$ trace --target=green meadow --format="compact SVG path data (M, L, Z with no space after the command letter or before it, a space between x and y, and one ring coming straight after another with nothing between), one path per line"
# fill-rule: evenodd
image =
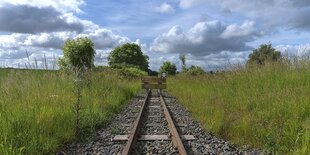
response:
M206 130L222 138L230 141L241 146L248 145L248 147L257 148L273 153L280 154L308 154L310 151L310 88L310 66L308 62L298 62L294 64L270 64L265 67L261 67L248 69L238 67L232 68L229 71L201 76L193 76L179 75L168 80L168 90L173 95L192 113L193 117L201 123Z
M266 66L247 69L242 67L231 68L226 71L203 75L193 76L184 74L168 77L168 91L180 101L192 114L194 118L200 122L207 131L240 146L245 146L249 148L256 148L276 154L306 154L310 152L310 63L304 62L300 62L293 64L270 64ZM140 82L135 78L126 78L127 74L114 70L105 69L86 75L81 93L81 112L80 121L81 135L77 137L76 132L74 106L76 102L75 77L58 71L0 69L0 154L6 155L17 154L51 154L64 144L83 139L90 133L103 126L122 108L124 104L140 90Z
M76 129L75 126L76 116L74 112L74 105L76 102L75 77L56 71L25 70L5 69L0 69L0 155L28 154L48 154L54 152L65 143L73 141L83 137L83 135L94 131L105 124L110 119L114 117L115 115L128 100L133 97L140 88L138 80L131 80L123 78L118 72L112 71L94 72L86 76L86 81L81 92L81 104L80 125L82 136L78 137L75 136Z

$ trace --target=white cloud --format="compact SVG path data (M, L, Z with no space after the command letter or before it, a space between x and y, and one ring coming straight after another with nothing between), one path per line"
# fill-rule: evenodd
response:
M202 4L208 1L209 0L180 0L179 7L180 5L180 8L184 9L188 9L188 8L196 6L200 4Z
M274 48L281 52L284 56L289 57L309 57L310 55L310 43L306 44L296 45L279 45Z
M298 29L309 30L310 24L310 19L307 17L310 13L310 1L308 0L261 0L250 1L248 0L220 0L216 2L224 9L232 11L230 12L241 14L248 18L252 19L263 24L260 24L266 29L270 29L271 31L279 27L291 28Z
M227 39L232 38L236 38L246 36L252 35L256 33L257 33L257 31L255 27L255 23L252 21L246 21L241 25L233 24L226 27L225 31L221 34L221 37Z
M162 3L160 6L156 7L155 8L156 13L157 12L164 13L174 13L175 11L175 10L170 4L166 3Z
M222 11L234 14L240 17L244 17L251 20L261 23L260 25L265 29L271 32L277 31L278 26L279 27L291 29L306 30L310 30L310 18L307 17L310 13L310 0L257 0L253 1L247 0L180 0L179 6L184 9L192 8L197 7L211 6L212 8L216 8Z
M43 7L47 7L51 6L56 9L63 12L69 12L73 11L78 13L82 13L82 11L79 7L82 5L86 5L85 4L84 0L29 0L1 0L0 5L0 6L5 4L6 3L12 4L15 5L25 5L42 8Z
M98 28L100 29L97 29L92 32L84 34L80 34L76 37L89 37L94 43L96 48L98 49L102 49L113 48L122 44L129 42L131 42L129 38L121 36L115 34L110 30L102 28Z
M254 27L254 23L246 21L240 26L236 25L227 25L218 21L208 21L204 22L199 22L187 31L183 31L180 26L175 26L171 28L168 32L162 34L155 38L150 48L151 51L169 53L190 53L197 56L208 55L213 53L217 53L223 51L231 51L235 52L248 50L252 48L246 45L247 42L253 41L253 39L259 35L258 31Z
M110 30L99 26L91 21L81 19L75 16L71 11L75 11L80 12L74 8L80 5L68 5L78 2L84 2L82 1L65 1L58 3L55 1L47 1L46 3L42 3L42 1L31 1L29 4L24 1L13 1L10 3L6 3L0 2L0 12L4 10L5 14L0 14L0 20L4 21L1 23L7 23L0 26L0 31L9 32L13 32L10 34L0 35L0 61L6 65L4 66L25 67L25 63L29 65L28 63L32 64L37 62L42 65L44 61L40 59L46 59L50 65L55 65L54 59L63 55L61 49L65 41L65 40L80 37L89 37L94 42L96 50L98 50L96 60L96 64L105 64L106 60L104 60L107 54L106 53L117 46L127 42L132 42L128 37L117 35ZM64 10L55 10L54 6L63 5ZM78 25L80 30L76 31L75 27L70 27L70 25ZM12 20L12 13L16 13L17 17ZM14 21L11 27L8 23ZM26 56L26 51L28 51L29 57ZM47 5L51 5L52 7L47 7ZM53 21L51 22L45 22L43 21Z

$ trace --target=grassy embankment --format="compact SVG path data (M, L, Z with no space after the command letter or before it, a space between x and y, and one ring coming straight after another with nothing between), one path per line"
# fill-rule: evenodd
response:
M75 117L73 105L76 101L75 89L73 80L74 78L56 71L13 70L0 69L0 155L27 154L45 154L55 151L63 143L74 140L75 136ZM88 132L97 128L102 125L114 116L114 115L122 106L130 98L139 90L139 85L138 81L121 79L117 73L109 72L96 72L91 76L87 85L85 85L82 91L82 97L81 101L82 107L81 118L81 126L84 132Z
M168 82L168 88L171 94L176 96L183 105L192 113L193 117L201 122L205 129L213 133L218 136L231 141L234 143L259 148L280 154L308 154L310 151L310 88L310 67L309 63L300 64L293 65L271 65L267 67L248 70L244 69L236 69L229 72L203 76L190 77L182 75L171 78Z

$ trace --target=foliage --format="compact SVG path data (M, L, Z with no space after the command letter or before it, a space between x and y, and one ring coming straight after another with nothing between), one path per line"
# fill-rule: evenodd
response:
M266 62L275 62L280 60L281 58L281 53L273 48L271 44L263 44L257 49L253 50L253 53L249 55L249 60L247 61L247 65L265 65Z
M134 43L127 43L125 44L117 47L112 51L108 57L108 61L109 65L113 67L124 66L136 67L144 71L148 71L148 64L149 64L148 60L148 56L144 55L143 54L141 50L140 46Z
M258 148L271 152L271 154L308 154L310 151L310 100L309 96L310 92L310 60L306 62L302 62L291 64L271 64L264 67L259 67L248 69L234 69L228 72L218 72L212 75L194 76L190 77L185 74L181 74L170 80L168 89L193 115L195 119L202 123L205 129L220 137L231 141L236 144L243 145L250 145L251 147Z
M150 70L149 68L148 74L149 72L149 76L158 76L159 73L156 71Z
M140 69L131 67L132 68L129 68L125 67L127 68L122 68L121 71L121 75L126 78L130 78L128 79L134 78L146 76L148 75L148 73Z
M185 54L181 54L180 53L179 58L182 64L182 72L186 72L187 68L186 67L186 58Z
M60 68L65 69L70 69L74 68L79 70L83 70L90 69L94 66L94 61L95 53L94 45L91 40L86 37L84 38L79 38L71 40L69 38L64 44L63 51L64 55L62 59L61 57L58 62Z
M191 67L187 69L186 73L190 75L201 75L205 74L205 72L202 68L198 66L192 65Z
M64 143L69 142L75 139L75 115L72 111L72 104L77 100L74 93L75 87L73 82L73 75L63 74L57 71L24 70L0 69L0 155L28 154L52 154ZM81 90L82 98L81 97L82 107L80 124L83 134L96 130L106 123L108 120L113 118L126 102L129 99L134 96L140 88L140 83L136 80L132 80L120 79L118 73L113 70L107 70L100 72L93 72L91 76L85 74L88 84Z
M163 63L159 70L159 73L163 73L164 72L168 74L169 75L175 75L176 73L176 69L177 71L176 66L175 64L168 61L167 61Z

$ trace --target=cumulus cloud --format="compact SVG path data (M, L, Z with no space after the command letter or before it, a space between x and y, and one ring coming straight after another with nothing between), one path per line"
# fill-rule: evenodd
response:
M34 7L42 8L47 7L52 7L62 12L71 12L82 13L83 11L78 8L82 5L86 5L85 4L84 0L43 0L30 0L32 1L26 0L1 0L0 5L0 6L5 5L8 3L10 4L17 5L26 5Z
M46 48L61 49L63 46L64 42L68 39L73 39L79 37L87 37L91 39L94 43L96 49L110 49L125 43L128 42L132 42L129 38L114 34L111 30L106 29L102 28L98 28L100 29L96 29L92 31L94 32L77 34L74 32L54 32L50 33L30 34L24 34L14 33L10 35L0 35L0 48L5 49L3 48L10 49L20 49L21 47L25 48L32 47Z
M89 37L94 43L97 49L100 49L113 48L122 44L127 43L125 42L130 42L130 39L126 37L120 36L115 34L110 30L102 28L100 28L88 34L81 34L77 36L80 37Z
M289 57L309 57L310 55L310 44L308 43L309 44L293 45L279 45L274 48L281 52L284 56Z
M44 59L48 59L48 64L51 68L55 68L55 59L62 56L62 48L65 40L69 39L73 39L79 37L88 37L94 42L97 53L95 59L95 64L100 65L106 65L106 58L109 52L115 47L127 42L132 42L129 38L121 36L114 34L111 30L100 28L89 33L77 34L73 32L54 32L50 33L30 34L25 34L15 33L8 35L0 35L0 60L2 64L0 62L0 67L6 66L17 67L25 67L25 63L29 63L33 65L37 60L40 65L39 67L44 68L45 64ZM29 61L27 57L26 51L28 52L30 60ZM3 66L3 63L8 64Z
M255 25L253 21L246 21L241 25L233 24L226 27L226 28L221 35L221 37L227 39L232 38L236 38L240 37L247 36L255 34L259 35L256 30Z
M65 41L66 40L74 37L75 35L75 33L65 32L55 32L51 33L41 33L37 35L28 35L26 39L21 41L24 42L20 45L26 46L24 47L31 46L45 48L61 49L62 48Z
M202 4L208 1L209 0L180 0L179 7L180 5L180 8L184 9L188 9L188 8L196 6L200 4Z
M202 67L203 69L207 71L214 70L221 70L224 68L230 67L230 66L238 64L243 64L247 61L250 51L240 52L221 51L223 52L221 52L212 54L204 56L195 56L190 54L186 54L186 64L188 68L192 65L196 65ZM173 53L164 54L152 53L153 57L150 57L150 62L152 71L153 70L159 70L160 66L164 63L162 62L169 61L175 63L177 67L177 70L181 70L182 65L179 59L179 54Z
M84 29L82 23L78 22L68 22L67 17L63 15L52 7L44 7L40 8L26 5L14 5L6 3L0 7L0 23L2 23L0 26L0 31L10 32L27 33L51 32L58 31L75 31L80 32Z
M156 7L155 6L155 11L161 13L174 13L175 11L175 10L170 4L166 3L162 3L160 6Z
M249 18L262 22L262 25L268 28L273 28L282 27L298 29L305 30L309 30L310 24L310 19L307 17L310 13L310 2L307 0L298 0L300 1L292 0L271 0L273 1L265 0L258 0L254 1L242 0L237 0L233 1L229 0L220 0L218 2L221 7L230 11L240 13L244 15Z
M16 50L12 49L8 50L4 50L0 48L0 67L7 67L24 68L41 69L39 68L57 69L57 58L61 55L61 51L59 50L49 50L41 48L37 48L31 47L32 48L28 48L28 50Z
M0 67L6 66L19 67L25 67L25 64L29 64L37 63L45 65L45 58L49 65L55 66L55 59L62 56L62 48L66 39L74 39L78 37L88 37L94 42L97 52L95 60L96 60L96 64L106 64L106 57L111 49L127 42L131 42L131 40L127 37L116 34L110 30L102 27L88 20L83 20L74 15L72 11L79 12L78 6L84 1L72 0L67 0L59 2L55 1L46 1L46 3L34 0L28 3L22 0L17 2L13 0L9 3L5 2L0 2L0 23L6 23L0 25L0 31L9 32L9 34L0 35ZM64 4L64 6L57 8L57 6ZM27 58L26 50L29 56ZM72 6L68 4L76 4Z
M211 5L214 7L218 7L226 12L232 13L236 13L236 14L245 16L245 17L255 21L260 22L263 27L272 31L276 31L278 27L282 27L290 29L306 30L310 30L310 18L307 17L310 13L310 0L257 0L253 1L245 0L180 0L179 6L184 9L206 5Z
M156 38L153 42L150 49L152 51L162 52L169 53L190 53L196 56L208 55L213 53L217 53L223 51L242 51L251 49L251 47L247 46L246 43L254 40L254 38L259 36L259 32L254 27L254 22L245 21L242 25L227 25L221 22L217 21L207 21L205 22L200 22L195 25L187 31L183 31L180 26L175 26L171 28L168 32L164 33Z

